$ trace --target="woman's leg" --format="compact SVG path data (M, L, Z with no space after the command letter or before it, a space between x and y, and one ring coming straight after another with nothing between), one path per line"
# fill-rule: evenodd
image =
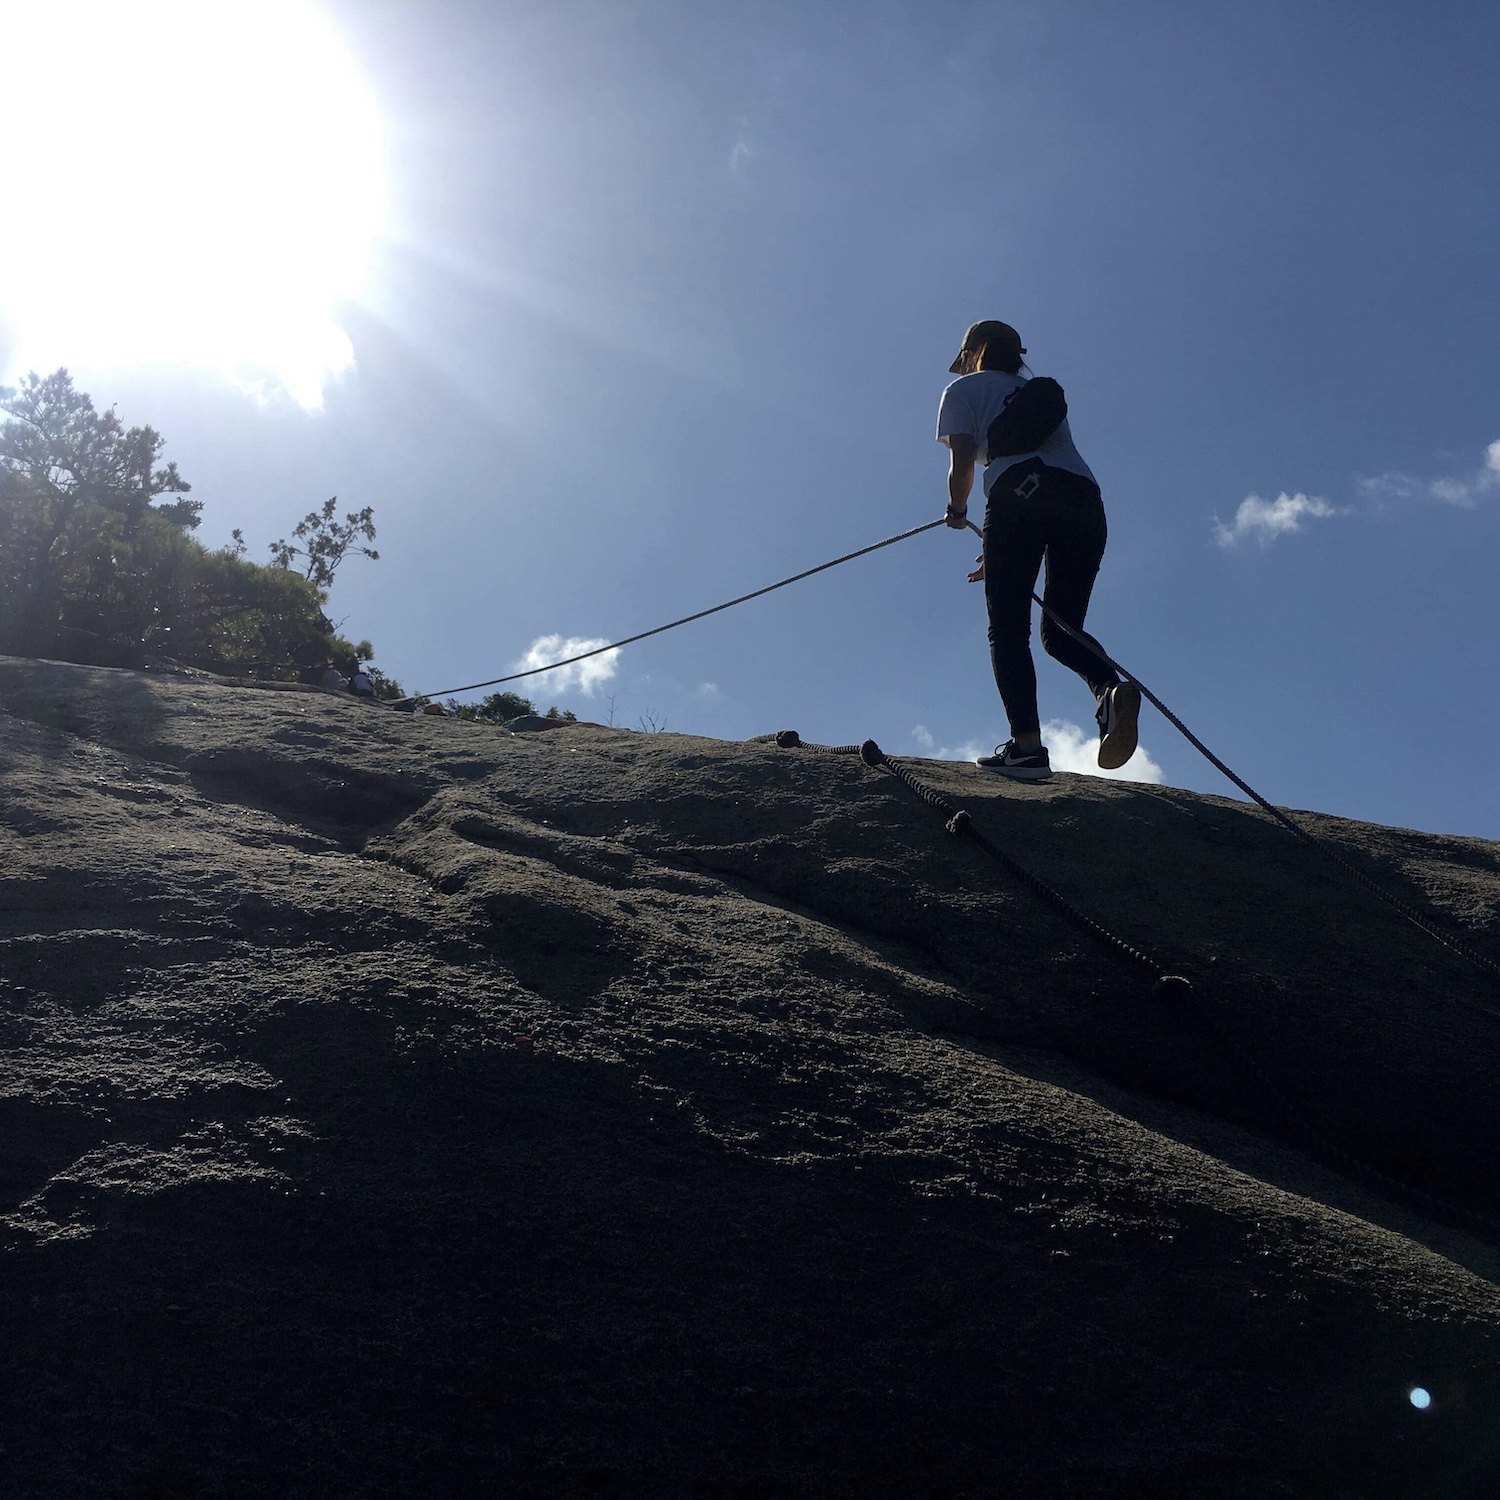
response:
M1053 471L1043 492L1046 502L1046 581L1042 600L1065 622L1081 632L1090 599L1107 541L1107 524L1099 490L1080 477ZM1049 655L1085 679L1096 699L1121 679L1101 657L1056 625L1044 613L1040 629L1042 645Z
M986 510L983 552L992 667L1013 738L1024 741L1040 734L1035 668L1029 645L1032 597L1046 544L1044 533L1038 525L1032 501L1013 494L1016 484L1006 473L996 483Z

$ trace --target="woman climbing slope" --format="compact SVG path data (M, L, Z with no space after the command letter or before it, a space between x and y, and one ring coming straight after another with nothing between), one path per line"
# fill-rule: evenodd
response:
M972 324L949 371L960 376L943 390L936 437L950 449L948 524L964 529L976 464L983 463L986 506L981 564L969 580L984 583L993 671L1010 725L1011 739L977 764L1014 778L1039 779L1050 774L1049 757L1041 739L1035 668L1029 645L1032 595L1043 561L1047 565L1043 601L1064 621L1080 631L1106 544L1107 526L1100 488L1072 441L1060 385L1021 374L1025 350L1015 329L996 319ZM1120 768L1136 750L1140 691L1043 614L1040 630L1043 649L1086 681L1094 695L1100 735L1099 767Z

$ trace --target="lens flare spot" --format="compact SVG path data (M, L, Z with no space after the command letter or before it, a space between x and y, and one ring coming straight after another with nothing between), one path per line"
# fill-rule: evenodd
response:
M1432 1405L1432 1396L1428 1390L1419 1386L1412 1389L1409 1393L1409 1399L1413 1407L1419 1410L1426 1410Z

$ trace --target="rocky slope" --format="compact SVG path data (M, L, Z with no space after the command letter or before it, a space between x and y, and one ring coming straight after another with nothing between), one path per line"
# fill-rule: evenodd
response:
M416 717L311 693L0 660L0 1276L0 1492L22 1496L1409 1496L1490 1496L1500 1489L1500 1104L1500 992L1329 871L1260 813L1228 800L1068 776L1020 787L957 764L921 768L995 840L1089 913L1196 984L1192 1004L1167 1003L879 771L814 752L573 725L529 733ZM1354 860L1500 958L1500 845L1312 818Z

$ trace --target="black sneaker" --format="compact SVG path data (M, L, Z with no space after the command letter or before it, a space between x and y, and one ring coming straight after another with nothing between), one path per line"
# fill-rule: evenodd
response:
M976 764L981 767L1015 779L1040 780L1050 775L1050 764L1047 750L1043 748L1036 751L1018 751L1013 740L997 748L993 755L978 757Z
M1111 770L1121 768L1135 753L1138 743L1137 725L1141 698L1140 690L1133 682L1123 681L1109 688L1099 700L1096 715L1100 736L1097 764L1102 769Z

